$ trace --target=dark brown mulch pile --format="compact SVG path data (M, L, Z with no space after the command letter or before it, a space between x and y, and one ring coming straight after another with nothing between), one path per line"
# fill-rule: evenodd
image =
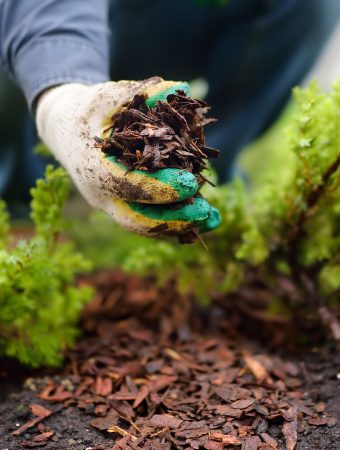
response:
M10 449L41 447L48 449L85 449L68 437L68 445L62 444L62 430L70 427L73 436L77 436L76 419L92 430L100 430L102 438L89 439L86 448L102 450L135 449L163 450L182 449L204 449L217 450L228 448L247 450L294 449L299 435L308 431L310 427L331 429L336 423L336 418L325 412L325 404L321 397L314 396L313 402L301 385L306 378L304 366L271 355L237 335L237 330L229 330L233 321L214 308L203 310L194 306L192 302L175 295L171 284L163 291L156 290L153 283L117 273L101 273L85 282L93 282L98 288L98 294L84 316L83 324L87 334L69 354L63 372L53 377L30 381L37 396L31 395L30 410L23 419L12 425ZM85 428L81 433L86 435L89 431Z
M98 146L102 149L105 154L116 156L118 161L131 170L136 169L146 171L153 171L167 167L183 169L198 175L206 166L205 160L219 155L219 151L206 146L203 127L216 120L211 118L205 118L209 108L205 102L188 97L183 91L179 90L176 94L168 95L167 102L158 101L156 107L151 109L145 105L146 95L136 95L123 111L113 116L113 131L110 137L102 139L95 138Z

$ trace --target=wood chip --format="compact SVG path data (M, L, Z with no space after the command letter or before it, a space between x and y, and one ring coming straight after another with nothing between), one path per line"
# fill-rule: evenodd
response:
M232 403L231 402L231 407L237 409L245 409L247 408L255 403L255 399L253 398L248 398L246 399L238 400Z
M253 374L257 380L262 381L268 376L267 370L265 368L255 357L249 354L244 354L243 358L246 364L249 369Z
M191 314L195 309L188 298L181 300L170 284L160 296L152 279L142 280L117 273L105 276L102 272L97 279L100 297L84 316L82 325L90 334L78 342L76 348L69 351L68 362L59 376L48 379L40 394L49 404L59 404L50 410L43 405L31 404L31 420L14 431L14 437L33 427L37 437L53 431L42 427L41 421L51 413L56 414L57 408L67 408L71 404L76 414L78 408L87 421L98 430L115 433L113 450L151 450L192 449L221 450L229 446L247 449L272 450L278 448L278 443L270 433L270 421L277 419L276 427L281 427L288 450L295 449L297 437L297 416L302 424L309 420L311 425L331 427L335 422L335 417L317 417L318 412L324 413L324 403L314 406L299 386L299 370L295 365L269 354L244 352L238 342L225 335L226 323L223 318L213 316L213 334L202 326L205 322L204 316ZM45 444L29 440L26 447ZM231 325L228 317L227 328Z
M257 436L250 436L246 438L245 439L242 444L241 450L256 450L260 447L261 443L261 439Z
M91 420L90 423L93 427L103 431L108 429L117 424L119 419L119 415L115 410L111 409L107 415L106 417L102 417Z
M33 440L35 442L45 442L51 438L54 434L54 431L48 431L34 437Z
M136 169L144 171L153 171L169 167L183 169L198 174L207 166L203 160L219 156L219 151L205 146L205 139L202 127L216 120L205 118L209 108L205 102L188 97L183 91L178 90L176 94L168 95L167 101L159 100L156 106L150 110L145 104L146 96L137 94L125 109L112 117L112 131L109 137L102 139L98 137L95 138L96 145L107 155L114 155L120 163L126 166L129 170Z
M45 418L51 415L52 413L52 411L38 404L33 404L29 406L31 410L34 415L41 419Z
M149 423L151 426L160 427L165 427L171 429L178 429L184 420L178 419L170 415L166 414L161 415L155 414L151 419Z
M287 421L284 422L283 429L282 429L285 439L286 446L286 450L294 450L297 442L297 422L298 421L294 420L289 422Z
M235 436L223 434L221 433L215 432L210 434L210 439L219 441L225 445L241 445L241 440Z

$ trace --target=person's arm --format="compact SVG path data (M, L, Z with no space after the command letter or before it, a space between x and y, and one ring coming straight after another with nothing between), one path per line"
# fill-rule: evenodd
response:
M108 0L0 0L0 51L2 64L14 77L24 92L29 105L36 110L36 121L39 135L70 175L85 199L95 208L103 210L126 228L141 234L153 236L161 234L182 234L196 227L206 231L218 225L219 217L205 200L196 198L194 203L170 211L166 204L182 201L194 195L198 188L197 180L192 173L173 168L161 170L151 175L138 171L126 173L126 169L114 161L104 158L102 152L95 145L95 136L102 136L113 114L119 110L138 93L145 93L156 100L178 89L188 88L187 84L163 81L159 76L142 81L109 82L108 29Z
M41 92L55 85L73 82L88 84L100 83L109 80L109 51L108 0L0 0L0 63L16 80L23 91L30 107Z

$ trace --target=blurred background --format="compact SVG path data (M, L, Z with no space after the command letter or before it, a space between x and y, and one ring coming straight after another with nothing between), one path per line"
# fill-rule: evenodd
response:
M340 2L336 0L241 0L218 1L180 0L111 0L110 5L111 78L115 80L128 79L141 79L156 75L168 79L192 81L193 96L204 98L212 107L212 115L219 120L207 130L208 145L222 149L222 156L217 162L215 168L221 182L229 180L235 172L235 158L239 151L267 130L280 115L289 101L292 87L303 82L312 70L326 87L338 64L340 49L340 36L336 37L325 61L315 69L315 65L340 16ZM33 148L38 142L33 119L34 112L28 112L22 94L5 73L0 72L0 194L7 202L14 217L24 217L27 213L30 187L34 185L36 178L43 175L46 159L39 155L33 155ZM257 164L263 162L263 158L256 154L256 146L251 146L252 156L243 164L249 171L252 167L256 173Z

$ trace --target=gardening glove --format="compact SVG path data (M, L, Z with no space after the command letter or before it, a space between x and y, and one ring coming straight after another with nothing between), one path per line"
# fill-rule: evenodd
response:
M105 137L110 131L113 115L121 111L128 102L138 93L144 93L148 95L147 104L151 107L155 106L159 99L165 100L168 95L180 89L189 92L187 83L167 81L155 77L142 81L130 81L110 82L89 86L75 83L62 85L46 91L38 101L36 121L39 135L55 156L68 172L81 193L92 206L105 212L127 229L143 235L155 236L160 235L181 235L197 227L201 231L208 231L218 226L220 219L218 211L210 206L204 199L196 197L193 203L177 209L169 208L168 204L172 204L192 197L199 188L195 175L186 171L174 168L167 168L151 173L137 170L129 171L112 156L106 156L95 144L94 136Z

